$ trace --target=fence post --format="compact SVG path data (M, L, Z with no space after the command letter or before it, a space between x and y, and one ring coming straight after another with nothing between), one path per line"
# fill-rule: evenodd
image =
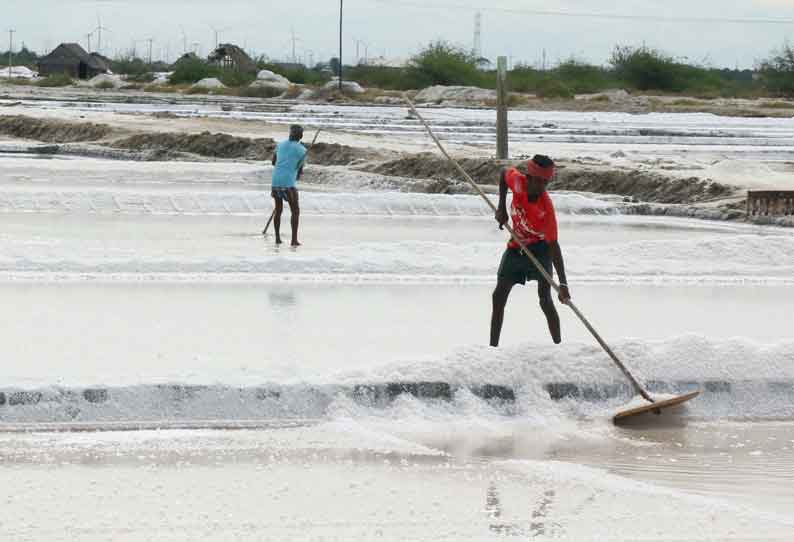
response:
M497 158L503 160L508 158L508 138L507 115L507 84L506 80L507 64L507 58L504 56L499 56L497 62Z

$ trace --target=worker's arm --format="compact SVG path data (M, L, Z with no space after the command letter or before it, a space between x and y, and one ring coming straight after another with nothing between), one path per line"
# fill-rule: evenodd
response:
M277 155L275 151L274 152L272 159L272 165L275 166L277 162Z
M496 213L495 214L495 218L499 225L499 229L503 229L504 224L506 224L508 220L508 215L506 207L506 200L508 188L505 179L505 171L503 168L500 174L499 191L499 201Z
M563 258L559 243L555 240L548 243L551 259L559 280L560 286L559 299L561 303L566 303L571 299L566 277Z

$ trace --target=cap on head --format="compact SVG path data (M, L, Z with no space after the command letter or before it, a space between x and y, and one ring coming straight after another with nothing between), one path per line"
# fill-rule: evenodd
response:
M300 140L303 136L303 127L299 125L295 124L290 126L289 137L292 140L296 140L296 141Z
M552 159L545 155L535 155L532 159L528 161L527 166L529 176L541 178L546 182L550 181L553 177L555 173L555 165Z

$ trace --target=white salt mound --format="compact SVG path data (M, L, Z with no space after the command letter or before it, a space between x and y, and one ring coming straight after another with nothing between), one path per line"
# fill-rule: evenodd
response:
M226 88L226 86L216 78L205 78L192 85L192 88L198 88L215 89Z
M124 84L120 76L104 74L100 74L87 81L86 85L96 88L100 86L100 85L107 86L108 83L112 85L116 89L120 88Z
M262 70L258 73L256 81L253 82L251 86L274 88L286 90L293 84L285 77L268 70Z
M38 72L31 70L25 66L11 66L10 69L7 67L0 68L0 77L9 78L17 78L32 79L38 77Z
M173 72L155 72L152 74L154 77L152 83L157 84L163 84L167 83L169 79Z
M482 102L496 100L497 95L495 90L483 89L476 87L435 85L424 89L415 96L414 101L418 103L441 102Z
M347 93L360 94L365 92L365 89L355 81L348 81L342 80L342 92ZM330 90L334 89L339 87L339 78L334 78L324 85L323 89Z

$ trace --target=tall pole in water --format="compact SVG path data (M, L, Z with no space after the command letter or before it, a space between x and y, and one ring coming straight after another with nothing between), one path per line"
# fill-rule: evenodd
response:
M339 33L339 55L338 78L338 86L340 93L342 90L343 65L342 56L342 44L343 22L343 0L340 0L340 10Z
M507 86L506 82L507 60L506 56L499 56L497 62L497 159L504 160L508 158L508 139L507 106Z
M9 33L9 42L8 65L8 77L10 80L12 73L11 69L12 67L12 61L13 39L13 35L16 31L10 28Z

